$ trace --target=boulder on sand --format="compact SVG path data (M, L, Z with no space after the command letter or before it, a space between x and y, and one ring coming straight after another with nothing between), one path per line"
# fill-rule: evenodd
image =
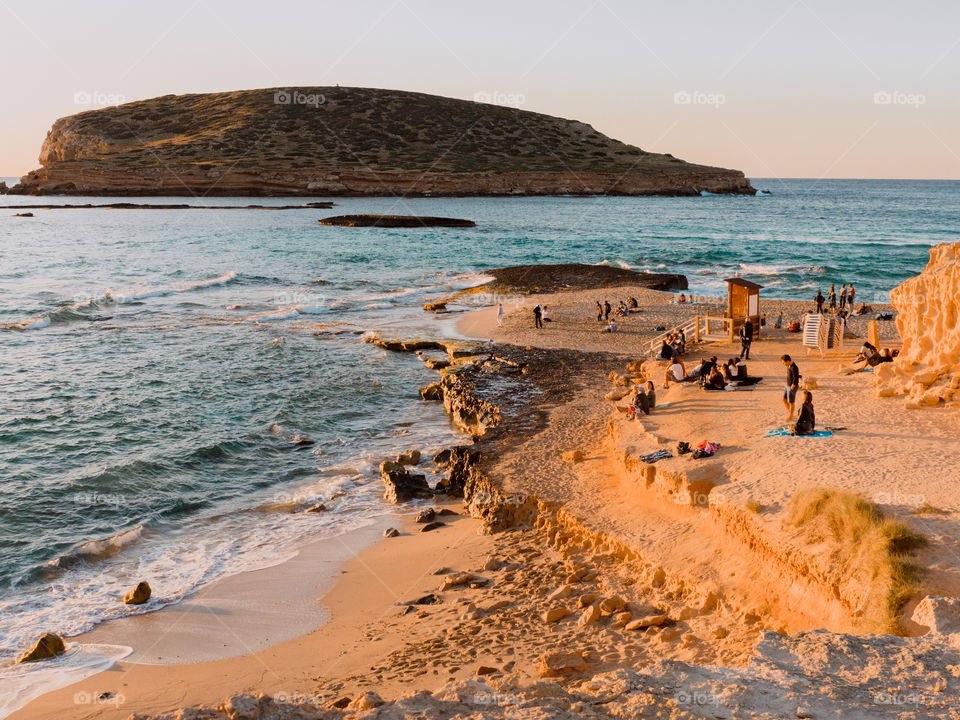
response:
M586 667L586 662L580 653L561 651L556 651L544 655L540 658L539 671L539 677L554 677L583 671Z
M136 605L145 603L150 599L152 592L150 585L145 581L140 581L136 587L126 593L123 599L123 603Z
M51 633L44 633L32 647L17 660L17 663L31 662L51 658L61 654L65 651L65 646L63 640L58 635Z

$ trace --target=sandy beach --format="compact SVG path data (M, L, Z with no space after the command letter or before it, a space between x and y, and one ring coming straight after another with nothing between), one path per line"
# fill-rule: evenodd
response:
M493 306L459 315L457 332L481 343L439 373L438 391L456 423L471 434L482 459L468 471L463 500L444 499L444 527L423 534L413 516L427 505L398 506L400 537L379 538L389 519L332 543L309 546L283 565L226 579L176 607L102 626L78 641L132 645L135 653L105 672L36 699L11 719L160 717L181 707L221 708L196 717L256 718L237 709L253 701L262 717L370 716L409 717L421 712L499 715L547 696L555 714L606 717L594 695L626 671L649 709L663 705L662 714L616 710L643 717L702 717L682 693L706 692L727 713L733 705L716 700L732 687L751 682L763 694L763 667L778 657L792 689L751 699L753 717L779 717L786 707L810 707L820 713L862 706L871 693L916 690L923 676L924 717L945 717L960 686L958 676L910 669L920 656L949 656L939 635L930 633L923 597L960 597L960 512L949 476L941 472L960 427L957 413L908 411L900 400L876 397L871 373L841 371L860 347L857 338L824 358L802 351L798 337L767 325L750 353L749 372L765 379L753 387L710 393L688 384L661 388L664 365L649 357L650 339L702 312L706 305L674 304L676 294L626 286L602 290L605 297L637 297L640 307L615 333L601 333L594 313L595 289L510 297L501 328ZM862 496L886 517L925 538L904 563L919 569L896 601L888 564L843 564L830 537L815 537L791 520L793 496L814 486ZM837 429L827 438L764 437L783 424L781 354L793 353L816 400L818 424ZM657 407L650 416L630 421L622 410L631 384L649 376L657 385ZM843 700L819 695L816 686L841 667L855 693ZM717 337L689 349L687 358L736 356L738 348ZM717 455L700 461L675 454L678 441L719 443ZM807 303L763 300L768 319L781 309L788 323L806 309ZM552 319L541 331L532 327L532 306L546 303ZM841 648L830 667L808 661L827 647ZM884 346L900 347L895 325L881 322ZM860 667L865 651L873 656L884 680ZM851 323L850 335L866 335L866 319ZM668 450L671 456L646 464L645 455ZM892 717L873 701L869 717ZM496 421L480 422L497 401Z

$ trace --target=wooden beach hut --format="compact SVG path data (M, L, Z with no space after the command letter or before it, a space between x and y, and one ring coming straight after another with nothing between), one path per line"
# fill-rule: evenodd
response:
M760 291L763 286L739 277L725 279L728 287L727 317L731 319L729 326L729 339L733 342L738 330L749 317L754 327L755 339L760 337Z

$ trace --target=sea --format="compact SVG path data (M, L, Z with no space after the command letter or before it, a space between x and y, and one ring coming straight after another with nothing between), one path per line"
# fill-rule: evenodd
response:
M754 179L758 196L662 197L336 198L333 210L153 210L119 209L33 210L34 218L14 217L10 204L127 202L130 198L0 196L0 669L48 629L68 637L105 621L177 602L218 578L284 561L306 540L332 537L371 523L387 512L377 471L378 462L414 446L428 452L462 440L437 405L420 401L417 389L435 378L416 357L392 353L363 341L367 335L453 337L457 315L426 314L423 303L488 281L487 269L519 264L581 262L687 275L691 294L721 295L726 277L739 276L758 282L768 297L809 299L832 283L855 283L859 301L886 302L891 288L924 268L931 245L960 239L960 182ZM320 226L321 217L352 212L433 215L475 219L475 228L391 229ZM134 198L133 202L281 206L330 198ZM140 580L150 581L155 597L147 607L125 606L117 599ZM481 291L457 306L461 310L493 300ZM302 512L318 501L327 504L327 513Z

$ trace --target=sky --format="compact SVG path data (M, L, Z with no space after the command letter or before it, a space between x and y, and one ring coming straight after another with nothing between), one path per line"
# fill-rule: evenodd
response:
M270 87L342 85L403 89L500 103L589 123L602 133L651 151L670 153L686 160L742 170L750 177L959 179L960 167L960 4L952 0L883 1L839 0L740 0L733 2L618 0L545 1L373 0L247 2L243 0L98 1L0 0L0 176L18 176L38 166L38 149L55 119L92 108L163 95Z

